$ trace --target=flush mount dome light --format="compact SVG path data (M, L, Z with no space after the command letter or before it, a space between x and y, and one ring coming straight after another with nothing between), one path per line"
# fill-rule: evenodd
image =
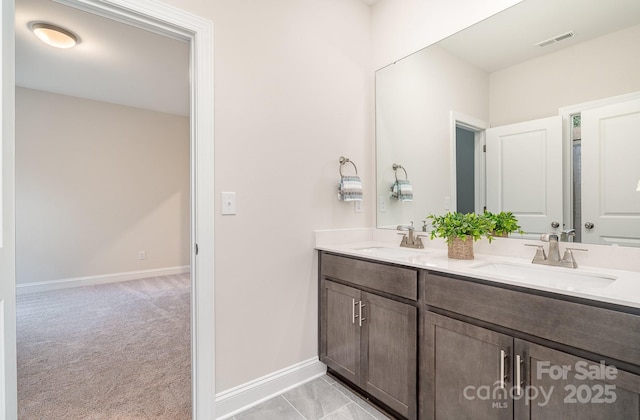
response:
M76 45L79 41L79 37L72 32L58 26L52 24L41 22L35 22L30 24L30 28L39 39L51 46L58 48L70 48Z

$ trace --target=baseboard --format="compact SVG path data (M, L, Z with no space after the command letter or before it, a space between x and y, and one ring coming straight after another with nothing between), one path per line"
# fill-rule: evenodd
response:
M309 381L318 378L326 373L326 366L316 357L267 375L226 391L216 394L215 404L216 420L228 419L236 414Z
M190 266L178 266L176 267L170 267L108 274L47 281L20 284L16 284L16 291L17 295L39 292L86 286L119 282L159 276L187 273L190 271Z

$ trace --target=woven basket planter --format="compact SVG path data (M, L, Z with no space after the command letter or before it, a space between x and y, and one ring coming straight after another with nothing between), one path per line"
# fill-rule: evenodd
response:
M448 243L448 257L453 259L468 260L474 260L473 245L473 238L467 237L464 241L458 237L454 237L452 242Z

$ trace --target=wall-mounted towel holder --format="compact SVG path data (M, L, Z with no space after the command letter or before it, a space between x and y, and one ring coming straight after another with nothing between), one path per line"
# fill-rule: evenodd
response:
M406 169L401 165L394 163L392 166L395 176L395 181L391 187L391 197L403 202L408 202L413 201L413 190L410 182L408 179L408 175ZM401 169L404 173L404 179L398 179L398 170Z
M396 181L398 181L398 172L397 174L398 169L402 169L404 172L404 177L406 181L408 178L407 172L405 168L401 165L395 163L392 165L393 171L394 169L395 177Z
M358 172L357 167L354 162L349 159L350 158L340 157L339 162L340 162L340 166L339 170L340 176L344 176L342 172L342 167L347 163L351 163L353 166L357 176Z
M362 201L363 192L361 179L358 175L357 165L346 157L340 157L340 165L339 169L340 177L340 182L338 188L338 200L345 201ZM355 170L355 175L344 175L342 172L342 168L346 163L351 163Z

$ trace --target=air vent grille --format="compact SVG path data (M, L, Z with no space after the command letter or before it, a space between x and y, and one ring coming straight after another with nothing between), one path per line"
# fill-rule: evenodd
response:
M574 35L573 31L570 31L563 34L558 35L549 39L542 41L534 45L536 45L540 47L544 47L561 41L570 38L574 36Z

